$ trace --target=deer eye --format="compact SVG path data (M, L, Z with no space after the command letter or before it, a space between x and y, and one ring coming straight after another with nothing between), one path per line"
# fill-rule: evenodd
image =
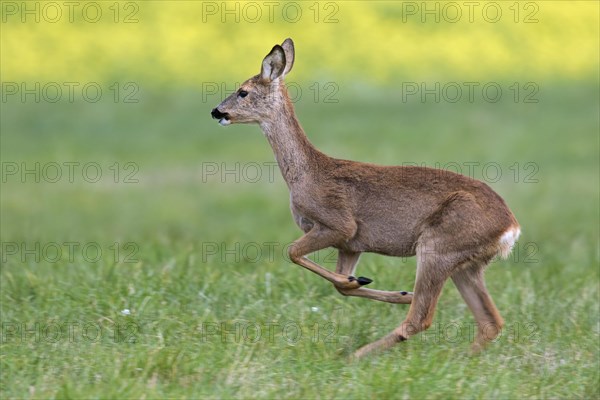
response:
M240 90L238 94L239 97L243 98L247 96L248 94L248 92L244 90Z

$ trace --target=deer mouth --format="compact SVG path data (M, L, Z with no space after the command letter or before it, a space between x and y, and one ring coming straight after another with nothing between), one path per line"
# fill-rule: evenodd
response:
M213 119L218 119L218 123L223 126L229 125L231 123L229 114L228 113L224 113L218 110L218 108L214 108L211 112L211 115Z

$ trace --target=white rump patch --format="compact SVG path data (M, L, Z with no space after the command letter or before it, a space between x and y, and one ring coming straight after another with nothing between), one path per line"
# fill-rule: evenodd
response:
M513 247L515 243L518 239L521 232L519 227L510 227L507 231L503 233L498 242L499 246L498 254L503 258L507 258L510 254Z

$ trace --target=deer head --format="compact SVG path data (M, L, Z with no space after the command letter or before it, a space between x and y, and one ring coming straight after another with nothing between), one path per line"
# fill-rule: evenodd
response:
M287 94L283 80L292 68L294 61L294 43L289 37L280 45L275 45L262 62L261 72L242 83L237 91L229 96L215 108L211 112L212 117L219 120L219 124L224 126L234 123L260 123L275 117L287 98Z

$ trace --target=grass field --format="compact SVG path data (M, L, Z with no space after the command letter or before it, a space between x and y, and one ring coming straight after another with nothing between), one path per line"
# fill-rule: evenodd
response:
M346 358L354 349L389 332L402 321L408 307L341 297L328 283L287 261L284 246L300 236L288 210L288 195L267 143L255 126L219 127L207 114L219 99L204 99L197 91L140 92L140 103L4 103L2 111L2 224L0 397L5 398L561 398L591 399L599 397L599 204L598 97L596 81L541 82L537 103L496 102L403 102L395 90L354 88L341 82L336 104L304 97L297 102L297 112L311 141L332 156L388 164L415 163L450 168L486 181L508 201L524 230L511 260L494 262L486 274L489 289L507 324L503 335L481 355L468 354L473 318L454 286L448 282L440 300L432 329L382 355L351 364ZM415 260L364 255L357 272L374 279L373 288L411 291L415 274ZM314 255L325 267L334 268L335 254L328 250Z

